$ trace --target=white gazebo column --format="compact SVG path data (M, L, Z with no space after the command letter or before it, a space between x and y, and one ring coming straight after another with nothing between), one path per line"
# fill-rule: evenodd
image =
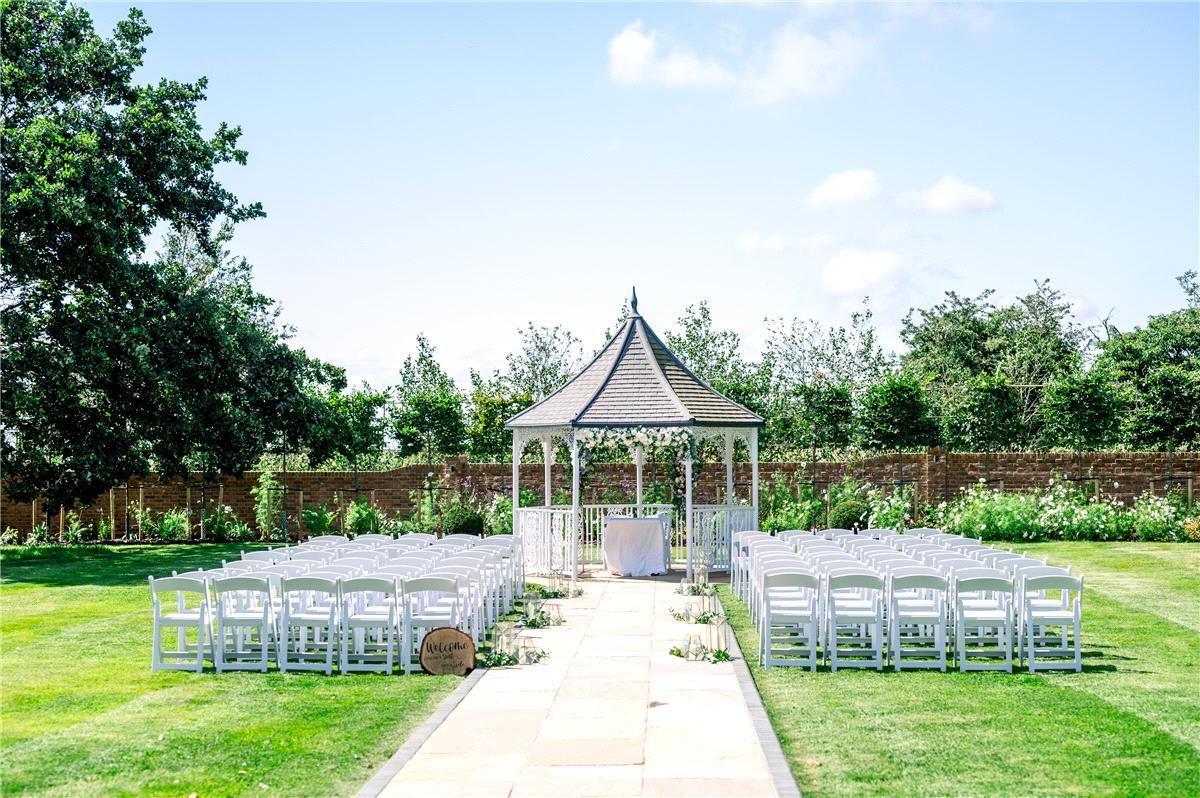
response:
M727 430L724 435L725 443L726 485L727 490L726 499L726 504L731 506L734 502L734 452L735 438L732 430Z
M553 445L552 439L549 435L542 439L542 443L544 463L544 506L549 507L552 505L552 479Z
M752 428L749 440L751 465L752 469L752 504L754 512L754 529L758 529L760 524L759 517L759 463L758 440L758 428Z
M686 574L689 581L693 578L693 523L692 500L692 458L689 452L684 458L685 476L685 507L686 543Z
M643 491L643 477L644 449L641 445L634 448L634 456L636 475L636 509L635 516L640 518L642 515Z
M513 429L512 466L512 520L514 540L519 538L519 476L522 445L521 434L519 430Z
M572 489L572 515L570 527L571 531L570 557L571 561L571 582L573 591L576 582L578 567L578 548L580 505L580 466L579 445L573 433L571 439Z

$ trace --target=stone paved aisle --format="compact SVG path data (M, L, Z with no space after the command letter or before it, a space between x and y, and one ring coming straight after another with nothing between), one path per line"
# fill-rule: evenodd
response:
M731 796L746 798L777 795L732 664L684 661L667 653L688 631L687 625L672 619L668 607L683 608L684 598L674 592L679 580L616 579L601 575L580 581L586 595L561 602L567 623L554 628L525 632L551 655L540 664L488 671L382 791L384 798L450 796Z

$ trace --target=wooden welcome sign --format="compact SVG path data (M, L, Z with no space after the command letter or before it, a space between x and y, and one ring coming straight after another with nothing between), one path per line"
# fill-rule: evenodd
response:
M419 662L423 670L434 675L455 675L464 676L474 669L476 661L476 650L472 638L460 630L450 627L440 627L432 630L424 637L419 654Z

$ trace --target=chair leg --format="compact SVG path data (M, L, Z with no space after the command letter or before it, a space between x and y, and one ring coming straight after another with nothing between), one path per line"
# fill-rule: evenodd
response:
M162 656L161 639L161 627L157 618L155 618L153 629L152 654L152 673L157 672L160 668Z

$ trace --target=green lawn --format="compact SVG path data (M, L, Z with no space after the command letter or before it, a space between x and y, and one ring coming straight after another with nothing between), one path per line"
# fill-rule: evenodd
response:
M3 795L285 795L324 796L352 794L459 682L456 677L292 674L150 672L151 608L146 576L218 565L245 545L206 545L145 547L86 547L44 550L7 549L0 553L0 774Z
M1085 575L1083 673L969 673L844 671L811 673L795 668L750 668L787 757L805 797L873 795L1029 796L1033 795L1200 796L1200 545L1127 543L1051 543L1025 546ZM742 604L722 585L721 596L744 652L756 652L755 633Z

